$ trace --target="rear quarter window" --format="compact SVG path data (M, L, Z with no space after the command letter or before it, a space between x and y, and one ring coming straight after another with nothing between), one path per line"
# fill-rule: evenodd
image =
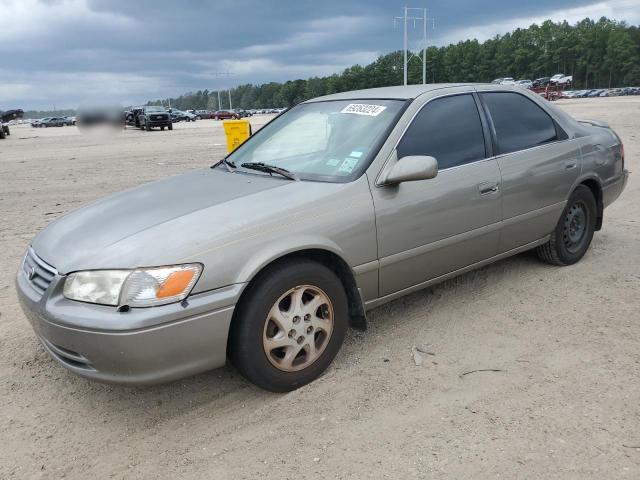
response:
M489 111L496 133L499 154L504 154L526 149L552 142L559 139L555 123L548 114L531 100L520 94L509 92L492 92L480 94Z

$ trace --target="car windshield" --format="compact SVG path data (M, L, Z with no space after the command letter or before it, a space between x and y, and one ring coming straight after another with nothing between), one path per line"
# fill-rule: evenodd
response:
M162 107L158 106L149 106L145 107L146 112L155 113L161 112L164 113L165 111L166 110Z
M368 165L384 140L386 130L394 123L405 101L368 99L364 100L329 101L300 104L266 125L253 137L226 158L238 167L245 163L263 163L279 167L294 173L301 179L334 182L346 182L358 177Z

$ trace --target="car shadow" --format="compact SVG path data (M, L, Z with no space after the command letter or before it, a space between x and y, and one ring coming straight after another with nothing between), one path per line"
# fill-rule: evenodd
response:
M296 395L296 392L278 394L265 391L246 381L230 364L223 367L187 378L159 385L136 387L127 387L97 383L65 372L64 383L81 392L82 400L76 402L75 408L86 409L86 414L90 415L95 407L100 405L102 411L115 412L126 410L130 414L122 418L116 414L109 414L110 421L121 422L129 428L156 423L204 409L235 414L239 404L246 408L264 408L288 395ZM405 317L414 322L420 321L432 311L435 296L448 304L470 296L482 285L495 284L496 288L517 270L527 271L543 268L554 268L539 261L534 253L527 252L502 260L392 301L369 312L368 316L369 326L368 333L350 330L340 353L328 371L333 381L340 382L340 377L351 374L351 363L346 359L355 355L366 356L371 354L366 345L368 335L384 336L393 334L396 327ZM299 390L314 390L314 382ZM407 313L398 319L399 310ZM408 339L408 345L414 340Z

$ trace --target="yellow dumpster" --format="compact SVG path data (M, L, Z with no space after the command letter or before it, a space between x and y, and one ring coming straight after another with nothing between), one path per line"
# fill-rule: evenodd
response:
M241 119L237 120L227 120L223 121L223 125L227 143L228 152L232 152L234 150L251 136L251 126L249 121L245 119Z

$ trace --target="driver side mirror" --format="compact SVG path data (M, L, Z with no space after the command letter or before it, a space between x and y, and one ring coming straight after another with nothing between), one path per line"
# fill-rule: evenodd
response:
M382 180L383 185L392 185L410 181L425 180L435 178L438 172L438 167L437 160L431 156L419 156L406 156L396 161Z

